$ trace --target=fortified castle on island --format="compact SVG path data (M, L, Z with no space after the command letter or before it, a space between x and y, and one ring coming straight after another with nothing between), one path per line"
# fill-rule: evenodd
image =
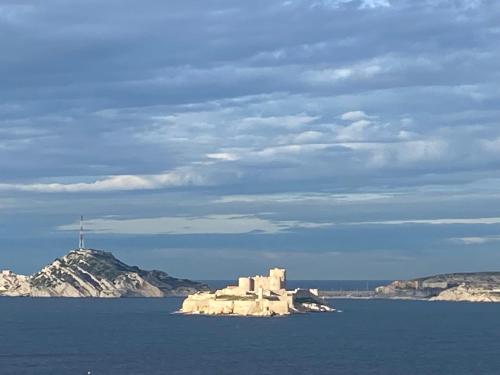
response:
M269 271L269 276L240 277L238 279L238 286L229 286L222 290L225 291L230 291L236 293L244 294L251 292L264 295L264 291L269 295L272 293L284 293L286 286L286 270L284 269L274 268Z
M188 314L227 315L262 316L287 315L293 313L313 311L334 311L319 298L317 289L296 289L292 291L286 291L286 269L274 268L269 271L269 276L239 277L237 286L228 286L214 292L201 292L188 296L183 303L181 312Z

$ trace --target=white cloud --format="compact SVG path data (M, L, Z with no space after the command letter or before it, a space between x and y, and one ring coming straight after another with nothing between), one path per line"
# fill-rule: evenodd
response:
M249 195L227 195L215 200L215 203L232 203L236 202L249 203L256 203L260 202L269 203L284 203L310 201L322 201L334 203L336 202L343 203L352 203L377 200L388 199L394 198L397 195L389 193L348 193L342 194L322 193L307 192L303 193L287 193L271 194Z
M372 126L373 122L363 119L356 121L349 125L340 129L339 129L337 137L339 141L361 141L367 139L374 140L369 133L373 133L375 126Z
M419 219L397 220L374 221L358 222L347 223L349 224L354 225L392 225L415 224L444 225L454 225L458 224L463 225L483 225L500 224L500 217L490 217L488 218L453 218L431 219Z
M293 137L293 141L297 143L305 143L316 142L323 138L325 136L324 133L317 131L307 131L296 135Z
M320 143L318 144L313 143L309 144L300 144L302 145L295 144L272 147L265 148L259 151L253 153L254 156L267 158L282 156L298 155L302 155L305 153L320 151L332 146L332 144L324 144Z
M408 141L416 138L419 136L417 133L404 129L406 123L396 122L398 123L387 122L385 123L373 120L374 116L369 116L359 110L354 112L348 112L342 115L341 118L353 122L347 125L336 127L337 133L337 140L342 141L356 142L357 141L362 142L366 141L373 142L383 142Z
M351 79L361 80L371 78L379 74L384 72L385 69L377 63L373 62L358 64L347 67L318 69L306 71L303 76L304 80L308 83L316 84L335 83Z
M479 144L483 149L483 150L489 153L497 155L500 154L500 137L497 137L493 139L487 139L481 140L480 139Z
M161 234L242 234L246 233L257 232L269 234L276 233L296 228L316 228L326 225L321 223L315 223L292 221L272 221L267 219L263 219L253 215L233 214L235 215L214 215L187 217L165 217L128 219L102 218L86 220L85 227L87 231L106 234L160 235ZM78 230L79 223L58 226L57 230Z
M447 0L427 0L427 4L429 4L433 6L449 6L451 5L459 9L467 10L472 9L474 9L483 5L484 0L453 0L455 1Z
M364 138L356 139L345 139L350 143L342 143L340 144L354 151L364 158L366 166L377 168L403 168L420 163L429 162L441 162L453 158L453 154L450 149L450 145L443 139L406 140L402 139L397 142L391 142L391 138L387 138L387 142L365 142L375 138L370 138L367 132ZM353 137L353 133L347 134ZM404 134L398 134L398 136L404 136ZM392 139L397 141L397 138Z
M237 155L233 153L222 152L218 153L214 153L206 154L206 157L210 159L214 159L224 161L234 161L239 159L238 155Z
M299 133L292 133L277 137L277 143L282 144L303 144L314 143L323 140L323 141L331 135L315 130L309 130Z
M30 183L26 184L12 183L0 183L0 190L8 190L34 192L45 192L49 193L68 192L74 193L79 192L95 192L127 190L156 189L170 187L193 185L201 185L206 184L205 179L201 176L191 172L179 170L162 174L150 175L121 175L105 177L91 182L61 183L57 182L53 183Z
M323 66L313 67L305 71L302 75L302 80L307 84L318 85L322 85L326 87L343 83L365 83L372 82L376 83L393 81L397 77L400 79L416 72L424 72L432 74L437 74L442 70L442 66L445 62L430 58L425 55L418 55L410 57L406 55L398 53L389 53L383 55L342 66ZM450 90L458 95L469 97L479 101L485 99L484 95L480 90L481 86L477 85L456 85Z
M362 0L362 2L360 6L361 9L372 9L382 7L390 7L391 5L390 1L388 0Z
M344 113L339 117L343 120L352 121L357 121L372 118L372 116L368 116L365 112L358 110L356 111L352 111Z
M301 126L306 125L312 122L318 118L317 116L312 116L305 114L296 114L298 115L277 116L273 116L263 117L265 116L246 117L239 120L239 128L244 129L255 127L262 127L271 126L289 128L296 128Z
M308 222L285 220L271 220L254 215L232 214L216 214L202 216L166 217L123 219L112 217L106 217L87 220L84 225L88 232L107 234L155 235L220 234L242 234L256 232L267 234L274 234L296 229L306 229L325 228L340 225L394 225L415 224L438 225L470 224L474 225L485 224L500 224L500 218L472 218L397 220L354 222ZM222 198L221 202L257 202L253 197L246 196ZM62 225L56 229L75 231L79 229L79 223L75 223ZM462 241L474 242L479 243L479 239L469 238ZM349 196L345 199L354 199ZM261 197L263 202L265 197Z
M305 2L309 3L312 8L318 7L322 7L334 9L338 8L344 4L353 3L359 3L359 9L373 9L381 7L390 7L391 5L390 0L316 0L311 2ZM288 0L283 2L283 6L289 6L299 4L304 1L296 0ZM474 1L470 0L468 1Z
M462 237L452 238L451 240L454 242L460 243L466 245L479 245L492 242L499 242L500 240L500 236L487 236L483 237Z

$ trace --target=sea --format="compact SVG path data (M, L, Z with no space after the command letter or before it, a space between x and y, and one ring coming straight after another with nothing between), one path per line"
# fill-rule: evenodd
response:
M351 375L477 375L500 375L500 304L487 304L386 300L327 300L340 312L332 313L314 313L272 318L184 316L176 313L182 302L181 298L148 299L142 298L118 299L64 299L0 298L0 375L263 375L270 374ZM334 281L308 282L293 281L294 286L315 287L326 290L365 289L367 281ZM368 288L381 284L369 281Z

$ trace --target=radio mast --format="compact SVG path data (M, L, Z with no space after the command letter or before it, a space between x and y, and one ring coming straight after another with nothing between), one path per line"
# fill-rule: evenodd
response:
M84 233L83 222L83 216L81 216L80 220L80 224L79 241L79 249L84 249L85 247Z

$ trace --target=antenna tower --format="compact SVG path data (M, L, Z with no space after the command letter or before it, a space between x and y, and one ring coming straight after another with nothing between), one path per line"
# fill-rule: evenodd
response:
M79 249L84 249L85 247L84 233L83 222L83 216L81 216L80 220L80 224L79 241Z

